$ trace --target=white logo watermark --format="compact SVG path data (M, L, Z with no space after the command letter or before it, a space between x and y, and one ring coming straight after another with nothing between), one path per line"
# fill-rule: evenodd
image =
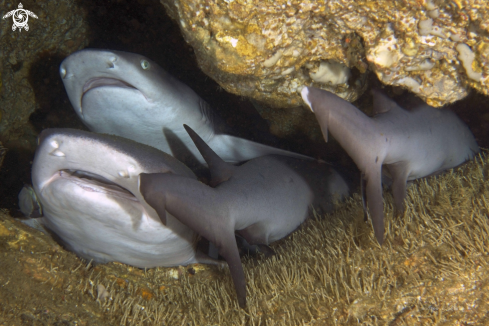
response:
M21 31L23 27L27 32L29 29L29 27L27 23L28 21L28 16L30 16L37 19L39 17L32 12L28 10L23 9L23 5L19 2L18 8L9 12L3 16L3 20L11 16L13 17L13 21L12 30L15 31L18 27L20 32Z

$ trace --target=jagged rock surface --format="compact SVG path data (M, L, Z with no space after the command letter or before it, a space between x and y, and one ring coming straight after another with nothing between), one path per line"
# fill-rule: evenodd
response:
M355 100L366 88L366 72L372 69L383 83L400 86L414 92L432 106L441 106L466 97L469 86L489 95L489 6L485 0L473 0L443 1L439 0L369 1L342 0L338 1L290 0L265 1L253 0L179 0L173 1L161 0L170 16L178 22L186 39L194 48L201 68L229 92L251 97L273 107L292 108L302 104L298 91L304 85L311 85L332 91L350 101Z

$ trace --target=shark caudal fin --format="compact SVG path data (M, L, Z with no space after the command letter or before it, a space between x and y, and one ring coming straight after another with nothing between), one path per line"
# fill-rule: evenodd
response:
M156 211L161 221L165 225L167 225L166 206L166 198L164 190L162 187L164 185L159 185L152 176L157 174L151 174L141 173L139 176L139 190L143 197L146 202Z
M328 142L328 131L338 140L344 149L350 154L349 150L358 148L358 141L364 139L371 131L375 131L374 127L370 118L349 102L331 92L313 87L304 87L301 94L304 101L315 115L321 128L325 141Z
M215 245L228 264L235 288L239 304L243 309L246 305L246 284L244 272L234 234L235 226L229 215L229 209L226 201L217 190L198 181L190 178L167 173L159 173L149 174L141 173L140 178L140 191L147 203L155 209L160 217L165 216L167 212Z
M321 90L316 88L304 87L301 92L301 95L304 101L312 112L314 113L319 121L318 113L315 109L318 104L322 101L321 96L324 96L324 94L321 94ZM319 123L320 125L324 140L328 142L328 120L326 115L325 119L325 123Z
M385 140L378 137L379 131L376 122L350 103L333 93L313 87L304 87L301 93L305 102L315 114L321 128L326 141L328 130L353 160L361 171L366 182L362 181L362 198L365 204L365 197L371 217L376 238L381 245L383 243L384 227L383 202L381 180L381 167L384 159L381 155Z

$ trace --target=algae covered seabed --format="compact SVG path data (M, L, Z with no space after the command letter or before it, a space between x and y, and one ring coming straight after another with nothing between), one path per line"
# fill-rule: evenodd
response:
M371 226L364 223L360 196L356 194L345 203L339 204L336 213L308 221L302 228L285 239L272 245L278 254L270 258L261 257L245 259L248 295L248 306L245 311L238 308L228 268L201 265L143 270L116 263L95 266L64 250L49 237L25 226L5 213L0 213L0 325L359 325L489 325L489 291L489 182L489 156L485 154L459 168L436 177L416 181L408 189L407 208L403 217L393 216L392 198L387 190L384 194L386 221L386 239L382 248L376 243Z

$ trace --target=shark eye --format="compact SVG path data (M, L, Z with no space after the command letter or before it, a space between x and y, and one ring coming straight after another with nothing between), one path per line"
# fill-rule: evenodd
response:
M141 60L141 67L145 70L149 69L150 65L150 63L146 60L142 59L144 60Z

